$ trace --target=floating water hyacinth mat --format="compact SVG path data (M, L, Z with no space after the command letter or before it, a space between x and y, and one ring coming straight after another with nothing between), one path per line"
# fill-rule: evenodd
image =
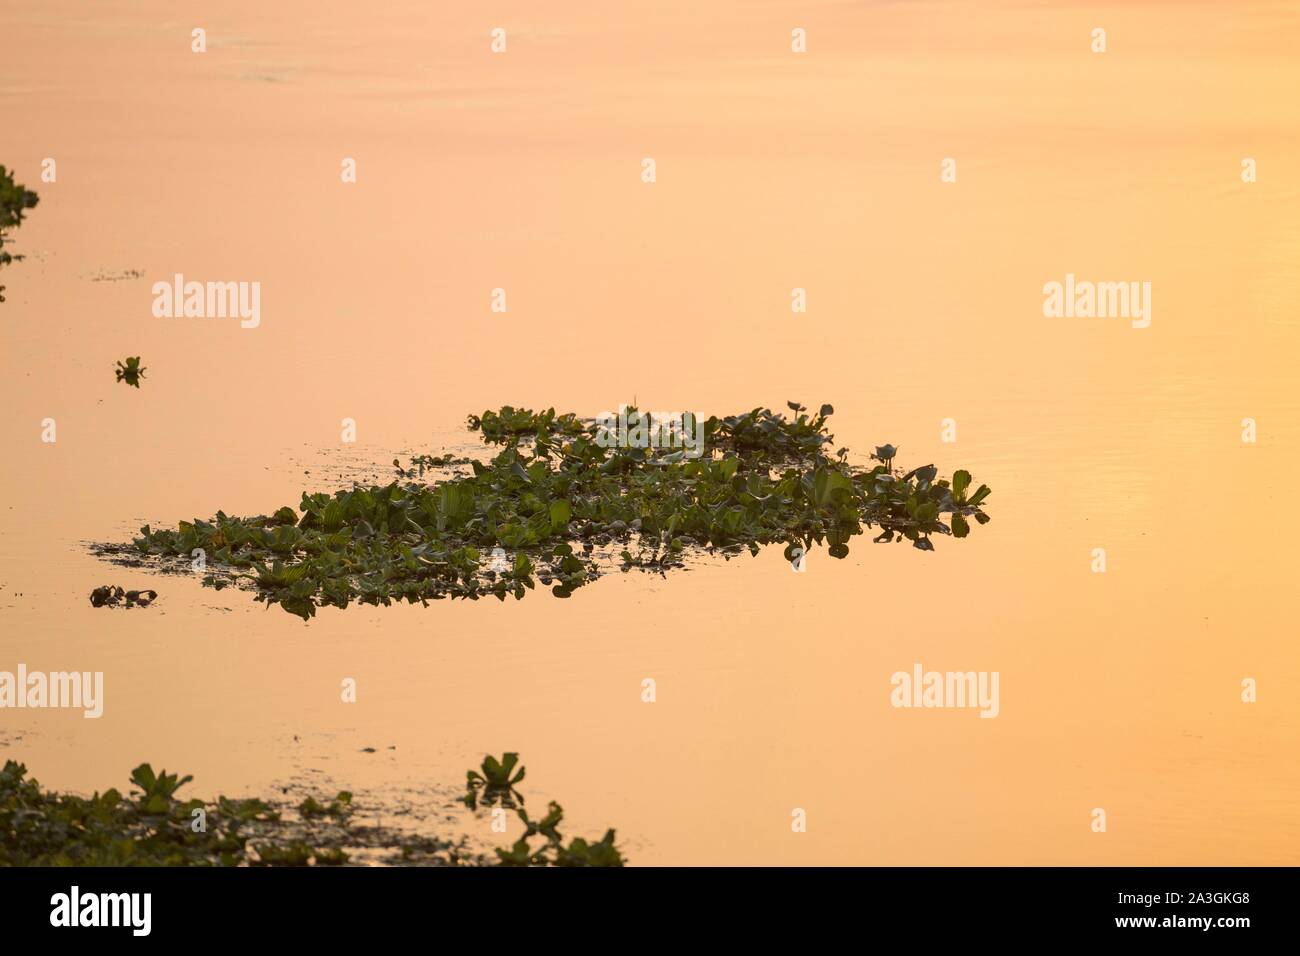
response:
M614 867L625 865L612 828L599 840L573 837L566 842L559 830L564 810L552 800L545 816L533 821L522 807L514 807L525 830L511 847L495 849L494 858L471 849L465 838L401 832L373 823L375 807L357 806L351 792L343 791L323 802L310 795L299 803L218 797L215 801L181 798L177 793L194 779L141 764L131 773L131 791L125 795L113 788L86 797L49 791L29 777L24 765L9 759L0 770L0 866L339 866L363 854L379 862L398 865ZM513 768L519 755L508 752L501 761L486 755L481 768L486 778L470 770L469 778L483 780L491 800L502 764ZM524 778L522 768L506 783L521 804L523 799L512 787Z
M909 541L916 549L933 550L935 536L962 538L989 519L980 507L991 491L962 469L941 480L933 464L903 472L893 466L895 446L879 445L867 465L849 464L849 449L834 447L826 424L834 409L824 404L815 415L792 401L790 418L765 408L701 422L688 415L667 430L659 419L630 408L615 441L606 425L567 414L507 407L469 418L469 427L499 451L487 461L471 460L472 475L449 473L464 458L417 456L387 485L356 486L333 493L304 493L298 508L283 506L272 514L240 518L220 512L210 520L182 521L174 531L143 527L132 545L97 545L95 552L118 563L189 572L196 552L203 556L204 584L219 588L234 584L255 591L256 598L308 620L318 607L490 596L520 598L540 582L561 598L610 571L637 569L665 573L705 554L758 553L763 545L784 545L788 560L824 544L832 557L846 557L851 539L875 528L874 543Z

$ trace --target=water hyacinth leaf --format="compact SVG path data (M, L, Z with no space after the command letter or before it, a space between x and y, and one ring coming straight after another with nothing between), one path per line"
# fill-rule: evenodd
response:
M570 505L567 500L557 500L551 502L549 509L552 531L559 531L565 528L571 520L572 514Z
M953 493L958 501L964 500L964 493L971 481L971 475L969 471L963 470L958 470L953 473L952 486Z

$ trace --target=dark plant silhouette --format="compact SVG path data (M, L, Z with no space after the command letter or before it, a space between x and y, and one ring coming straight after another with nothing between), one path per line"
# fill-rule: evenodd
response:
M140 365L140 357L136 356L117 362L116 381L125 383L132 387L139 388L139 380L144 377L145 368Z
M11 173L4 166L0 164L0 267L24 257L12 255L3 248L9 240L7 230L20 226L24 218L25 211L36 206L38 202L38 195L15 182ZM4 286L0 285L0 302L4 301Z
M481 772L471 770L467 772L467 792L464 802L472 809L476 809L480 800L488 806L499 805L510 809L524 802L522 796L514 789L514 785L522 781L525 775L525 768L520 767L517 773L513 772L519 758L517 753L507 752L500 761L490 755L485 756L481 766Z

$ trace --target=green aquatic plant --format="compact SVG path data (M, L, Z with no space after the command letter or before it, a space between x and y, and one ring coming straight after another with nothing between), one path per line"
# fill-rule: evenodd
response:
M117 363L116 373L116 381L125 383L138 389L140 380L144 376L145 370L140 364L140 356L127 358Z
M428 470L449 468L455 466L472 464L473 459L449 454L437 456L425 454L411 457L409 461L409 468L404 468L401 464L400 459L394 459L393 464L399 477L406 478L422 478Z
M0 866L338 866L349 862L345 846L388 853L388 862L415 862L436 865L465 865L491 862L485 857L466 851L463 837L453 840L408 834L353 822L351 793L341 792L327 806L309 796L299 807L301 820L286 819L267 802L257 799L178 800L177 791L192 778L164 772L156 774L147 763L133 770L131 779L138 791L128 800L115 788L87 797L48 791L27 776L27 767L10 759L0 771Z
M512 867L543 867L547 866L566 867L621 867L626 864L615 844L616 834L615 829L608 829L601 840L590 842L580 837L572 838L566 847L557 828L564 815L559 804L551 801L547 816L540 821L530 821L522 807L517 811L526 828L525 833L509 848L497 848L498 865ZM538 834L545 837L544 842L536 848L529 842Z
M137 805L142 812L155 814L168 812L179 788L193 779L189 774L181 778L178 774L168 774L163 770L156 774L149 763L145 763L136 768L131 775L131 780L141 792L136 799Z
M38 204L39 198L36 193L15 182L13 175L7 168L0 164L0 267L22 259L22 255L14 255L5 250L4 246L11 241L7 231L19 227L23 222L26 210L33 208ZM4 286L0 285L0 302L4 302Z
M523 766L513 773L519 759L518 753L506 752L500 762L488 754L482 762L481 771L467 770L467 793L463 801L474 811L481 801L484 805L514 808L524 827L524 832L510 848L498 848L496 852L499 864L505 866L624 866L624 860L615 846L615 831L609 828L601 840L589 842L581 838L574 838L566 847L559 827L563 820L563 809L558 803L550 801L546 816L533 820L523 806L524 798L515 788L525 777ZM537 836L544 838L540 846L534 848L530 842Z
M573 838L568 847L556 843L554 852L553 865L560 867L623 867L624 861L615 844L615 829L608 829L600 841L589 842L581 837Z
M0 771L0 865L81 866L183 866L236 865L244 860L246 834L258 828L274 828L280 818L259 800L232 800L221 796L215 803L177 800L175 792L192 778L164 772L156 775L148 763L135 768L130 777L139 792L130 801L114 788L88 798L46 791L34 780L27 778L25 766L10 759Z
M511 847L496 850L499 865L511 867L530 866L583 867L621 867L626 864L615 844L616 830L608 828L600 841L589 841L579 837L572 838L567 846L559 829L563 819L563 809L558 803L550 801L546 815L538 820L532 820L521 806L516 813L526 829ZM540 835L544 841L535 848L530 841Z
M296 842L281 846L270 844L258 844L253 847L254 854L248 861L251 866L306 867L311 864L315 852L311 846L301 842Z
M707 552L729 557L774 544L805 552L824 544L833 558L847 557L851 540L878 526L873 542L910 541L918 550L932 550L935 536L967 537L971 524L990 520L980 507L990 490L982 485L969 496L970 474L960 469L949 482L930 464L899 475L893 468L894 446L879 446L872 467L853 464L845 447L835 451L826 425L834 409L824 404L815 415L792 401L793 418L762 408L700 423L704 453L692 457L685 449L611 446L596 424L565 414L506 408L469 418L488 444L505 446L488 461L470 460L471 472L426 483L418 479L419 468L436 460L417 458L390 483L303 494L297 508L285 506L268 515L181 521L175 530L143 528L130 548L103 544L96 549L108 559L138 565L143 557L186 569L196 549L206 554L209 586L234 583L256 591L257 599L309 620L320 607L438 600L522 597L540 583L561 598L614 569L668 573Z
M745 414L710 420L706 425L706 435L714 434L716 440L733 449L738 456L752 467L765 460L780 462L788 460L824 459L824 450L834 439L825 429L827 421L834 412L832 405L823 404L815 416L806 415L807 408L796 402L787 402L787 406L796 416L792 421L767 409L755 409Z
M537 414L529 409L516 409L511 406L504 406L498 411L486 410L480 416L469 415L468 424L471 431L480 431L486 443L516 445L523 439L547 440L564 436L575 437L584 431L584 426L573 413L557 415L553 407Z
M349 856L344 850L337 848L316 848L313 853L315 866L341 866L348 862Z
M115 788L87 797L48 791L27 776L26 766L9 759L0 770L0 866L340 866L350 861L349 849L385 852L382 862L456 866L489 864L493 858L467 850L464 837L454 840L369 826L353 818L353 794L343 790L327 804L309 796L298 805L298 819L285 819L270 803L257 799L178 800L176 792L193 779L140 765L130 775L137 792L128 800ZM559 828L564 812L552 801L546 816L533 822L521 807L516 808L526 830L510 850L497 850L496 862L503 865L623 866L610 829L601 841L571 840L566 846ZM504 760L485 759L481 781L510 789L523 779L522 767L514 773L517 755L507 754ZM539 836L545 841L535 850L528 843Z
M305 819L320 817L345 818L350 812L353 796L349 791L340 791L334 799L327 805L321 803L310 795L298 806L299 814Z
M520 767L517 773L512 772L520 759L517 753L506 752L500 761L490 755L485 756L479 771L467 771L465 804L474 810L480 801L489 806L498 805L509 808L524 802L523 797L515 789L515 785L525 778L525 768Z

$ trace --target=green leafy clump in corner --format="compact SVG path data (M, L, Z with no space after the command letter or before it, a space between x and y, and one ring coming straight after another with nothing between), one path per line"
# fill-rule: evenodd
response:
M21 255L15 256L4 249L5 244L11 240L6 231L18 227L22 224L26 210L35 207L40 199L36 193L15 182L12 173L0 164L0 267L21 259ZM0 285L0 302L4 301L4 286Z
M27 767L10 759L0 771L0 866L339 866L349 861L348 848L389 853L388 862L419 862L431 865L463 865L487 862L487 858L465 851L463 837L454 841L432 837L413 838L401 832L352 822L352 794L342 791L326 806L310 796L299 805L299 819L286 819L277 808L259 799L180 800L178 792L193 778L140 765L130 775L134 788L126 798L115 788L86 797L47 791L27 775Z
M245 840L251 827L271 825L279 818L262 801L219 798L215 804L198 800L180 801L176 792L192 778L164 772L156 774L148 763L140 765L130 776L135 789L127 798L114 788L87 798L44 791L37 782L26 777L26 766L9 760L0 773L0 865L115 866L236 865L244 860Z
M488 754L481 765L482 774L473 770L467 771L467 792L465 803L472 809L476 809L480 801L488 806L497 805L515 809L525 831L509 849L496 849L499 864L503 866L622 867L624 860L615 845L615 830L609 828L600 841L588 841L582 838L573 838L567 846L558 828L564 817L562 807L554 801L549 803L547 815L536 820L531 819L523 807L524 799L514 786L524 779L524 767L511 776L518 759L518 753L508 752L500 762ZM539 836L544 839L536 848L530 841Z
M134 788L126 798L115 788L86 797L47 791L27 775L27 767L10 759L0 771L0 866L339 866L350 862L354 852L377 853L375 861L396 864L471 866L490 864L493 858L468 849L464 837L453 839L394 830L354 820L352 793L342 790L328 805L309 796L298 805L297 819L258 799L181 800L177 794L193 778L140 765L130 774ZM623 866L612 829L599 842L575 838L566 844L558 828L563 816L559 804L551 803L547 815L535 822L518 806L525 832L509 850L497 849L495 861L502 865ZM484 774L468 773L471 790L499 788L508 792L483 801L513 808L524 800L513 788L524 776L517 754L506 754L502 761L484 758ZM534 849L529 843L540 835L544 842Z
M132 387L139 388L140 379L144 377L145 368L140 365L140 356L127 358L117 363L116 373L116 381L125 383Z
M188 568L196 548L206 555L209 585L235 583L255 591L259 599L308 620L323 605L424 603L442 598L521 597L540 583L562 598L609 571L637 568L665 574L704 553L758 553L764 545L784 545L788 554L824 544L833 557L846 557L850 540L876 527L876 543L910 541L918 550L931 551L934 536L966 537L972 519L980 525L990 520L981 507L990 490L982 485L970 493L970 474L960 469L947 481L932 464L901 473L893 468L895 446L879 445L870 465L851 463L848 448L835 450L827 426L834 409L824 404L815 415L791 401L792 417L763 408L700 423L702 454L695 458L682 447L622 447L604 440L597 424L569 414L510 408L469 418L487 444L504 447L487 461L472 460L472 473L426 483L398 465L399 480L327 493L304 493L297 508L286 506L269 515L181 521L175 530L143 529L131 548L99 545L101 555L137 565L143 555ZM630 408L630 419L650 418Z

